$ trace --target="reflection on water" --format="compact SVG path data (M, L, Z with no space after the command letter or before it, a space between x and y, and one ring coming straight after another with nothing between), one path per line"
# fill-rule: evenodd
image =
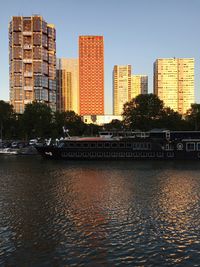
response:
M200 228L199 224L200 214L200 168L197 163L169 162L105 162L72 162L46 161L38 157L1 157L0 180L0 266L154 266L199 266L200 258L200 247L199 240Z

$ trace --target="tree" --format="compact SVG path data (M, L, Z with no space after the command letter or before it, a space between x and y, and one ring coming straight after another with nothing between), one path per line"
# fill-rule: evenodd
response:
M161 113L160 119L157 122L157 128L164 128L170 130L185 130L187 129L185 121L182 119L182 115L177 112L176 112L172 109L168 107L164 107Z
M63 126L67 129L69 130L70 135L77 135L79 136L83 134L85 126L84 122L82 121L80 116L75 113L74 111L70 111L60 112L56 111L54 115L54 135L58 136L56 137L63 136Z
M128 129L132 129L149 130L156 127L157 123L157 122L160 118L162 114L163 108L163 101L160 100L156 95L152 94L149 94L145 95L141 94L134 98L125 104L124 107L122 115L124 120L124 124Z
M182 115L172 109L168 107L164 107L163 101L160 100L156 95L152 94L147 95L139 95L134 99L124 105L123 118L124 116L124 123L127 128L131 129L150 130L154 128L162 128L172 130L188 130L188 123L182 119Z
M24 114L22 115L21 120L23 125L23 129L26 136L26 137L30 138L43 137L47 137L51 136L52 114L51 108L44 103L34 102L33 103L27 104L25 108Z
M88 124L85 124L84 133L82 133L86 136L97 136L102 129L102 126L92 123Z
M186 118L185 118L189 125L192 131L193 130L200 130L200 104L192 104L190 109L187 111Z
M0 100L0 139L3 138L11 138L13 134L13 128L15 120L15 113L14 113L12 105L9 104L2 100Z
M108 131L117 130L121 130L123 129L123 125L122 121L121 121L117 119L113 119L110 123L107 123L103 125L104 129Z

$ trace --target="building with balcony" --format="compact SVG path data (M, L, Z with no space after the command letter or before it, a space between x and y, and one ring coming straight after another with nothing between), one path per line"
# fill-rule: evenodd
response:
M194 58L160 58L155 61L154 66L154 93L163 101L165 106L171 107L174 111L178 111L181 114L185 114L191 106L191 104L195 102L194 91Z
M48 24L41 16L35 15L30 17L14 16L9 25L9 66L10 88L10 102L13 106L15 111L18 113L23 113L26 104L36 101L45 103L51 107L54 112L56 109L56 32L53 24Z

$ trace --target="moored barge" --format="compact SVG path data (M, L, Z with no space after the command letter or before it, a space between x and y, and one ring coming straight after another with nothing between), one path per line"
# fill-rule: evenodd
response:
M127 159L131 160L148 159L171 159L169 160L178 159L188 159L196 160L200 159L200 131L172 131L164 130L162 131L136 132L101 132L99 137L68 137L53 143L36 145L36 147L39 153L45 158L60 159L77 159L81 160L83 159L87 160L102 159Z

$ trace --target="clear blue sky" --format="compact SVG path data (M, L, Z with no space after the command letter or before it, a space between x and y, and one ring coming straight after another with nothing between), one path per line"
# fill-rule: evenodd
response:
M195 57L195 89L196 101L200 103L200 32L199 28L200 22L200 0L56 0L0 0L0 99L9 100L8 30L8 24L12 16L16 15L29 16L35 14L41 14L47 22L55 24L57 32L57 57L78 57L78 35L103 35L105 46L105 109L106 113L112 113L112 70L114 65L132 64L133 74L147 74L149 77L149 92L153 91L153 63L156 58L175 57Z

